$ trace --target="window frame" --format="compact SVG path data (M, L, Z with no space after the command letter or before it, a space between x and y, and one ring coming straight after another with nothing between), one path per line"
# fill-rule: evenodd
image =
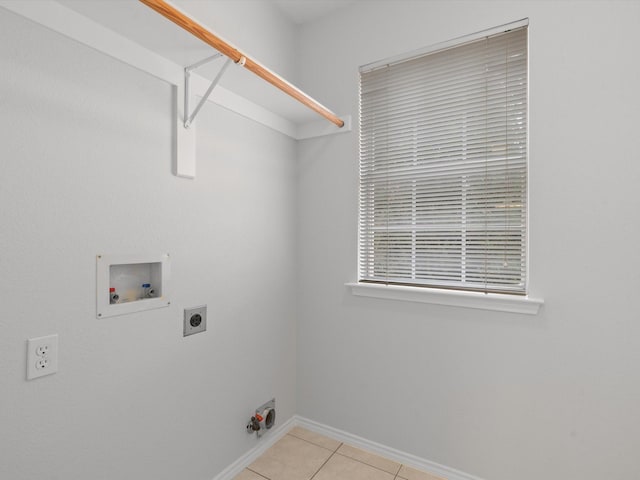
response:
M526 180L525 242L524 265L524 293L506 293L480 292L475 289L468 289L455 286L451 288L436 286L415 286L408 284L392 283L388 284L363 280L360 274L361 238L358 234L358 282L346 283L354 295L424 302L445 305L456 305L465 307L536 314L543 300L529 297L530 285L529 279L530 273L530 234L529 230L530 202L529 145L530 139L529 115L529 84L530 74L528 66L529 60L528 50L529 46L527 41L527 76L526 95L527 109L526 113L527 123L526 145L527 155L525 162L527 171ZM530 21L527 18L433 45L417 50L364 65L360 68L360 72L372 70L383 66L470 43L489 36L528 26ZM359 197L359 205L363 201Z

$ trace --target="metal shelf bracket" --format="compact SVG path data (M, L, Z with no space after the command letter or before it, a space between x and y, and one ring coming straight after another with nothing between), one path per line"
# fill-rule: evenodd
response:
M190 95L191 72L200 67L223 56L220 52L210 57L204 59L190 66L184 67L184 128L190 128L200 110L207 100L219 82L231 62L231 58L227 58L226 62L223 64L218 73L194 110L190 113Z

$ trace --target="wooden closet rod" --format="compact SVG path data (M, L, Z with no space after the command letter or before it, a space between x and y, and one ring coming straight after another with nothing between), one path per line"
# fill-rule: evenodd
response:
M296 87L281 77L242 53L232 46L206 29L164 0L140 0L140 1L215 49L235 62L239 63L252 72L281 90L324 117L339 127L344 127L344 121L332 112Z

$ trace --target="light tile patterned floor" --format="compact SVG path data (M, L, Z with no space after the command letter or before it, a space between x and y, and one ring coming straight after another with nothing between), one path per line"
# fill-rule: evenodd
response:
M388 459L323 436L300 427L295 427L233 480L406 480L446 480L428 473L419 471Z

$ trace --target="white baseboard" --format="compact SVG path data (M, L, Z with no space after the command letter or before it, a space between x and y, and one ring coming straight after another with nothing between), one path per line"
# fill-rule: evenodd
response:
M270 430L262 437L260 443L243 455L217 475L211 480L231 480L260 456L270 447L287 434L290 429L297 425L297 420L295 415L281 425Z
M380 455L412 468L429 472L442 477L448 480L483 480L480 478L472 475L401 451L366 439L338 429L328 426L300 416L295 416L295 426L296 425L345 443Z
M319 423L301 416L295 415L274 430L270 431L263 439L261 443L241 457L216 476L212 480L231 480L286 434L291 428L298 426L348 444L380 455L412 468L429 472L449 480L483 480L480 478L472 475L398 450L363 438L341 430Z

